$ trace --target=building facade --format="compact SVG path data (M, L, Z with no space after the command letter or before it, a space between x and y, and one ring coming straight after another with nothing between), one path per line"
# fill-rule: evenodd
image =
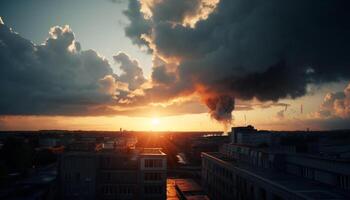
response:
M159 148L145 149L120 149L114 150L110 149L106 150L93 148L89 149L84 148L83 152L76 149L63 153L60 159L59 176L61 199L100 199L111 200L119 199L123 200L146 199L162 200L166 198L166 155Z
M308 153L286 152L274 151L276 145L282 145L272 142L282 135L263 132L261 136L253 127L242 127L237 129L233 129L231 136L231 143L223 145L219 152L202 153L202 186L207 192L211 199L232 199L243 200L247 199L270 200L293 199L350 199L350 160L344 159L323 157Z

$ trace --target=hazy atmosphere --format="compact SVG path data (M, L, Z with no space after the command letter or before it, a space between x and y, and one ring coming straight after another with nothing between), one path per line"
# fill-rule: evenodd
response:
M238 200L350 200L350 0L0 0L0 200Z
M0 130L74 129L99 130L168 130L172 131L197 130L222 130L226 127L253 124L258 128L271 130L342 129L350 128L350 56L349 21L348 2L327 0L316 4L312 1L289 1L203 0L185 1L131 0L99 1L95 0L55 1L31 0L2 1L0 9Z

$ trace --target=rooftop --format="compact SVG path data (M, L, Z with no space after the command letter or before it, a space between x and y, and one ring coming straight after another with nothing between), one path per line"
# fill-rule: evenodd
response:
M188 199L186 200L209 200L208 196L206 195L194 195L192 196L185 197Z
M161 148L144 148L140 151L140 155L165 155L167 154L163 153Z
M194 180L190 179L174 179L175 181L176 187L177 187L183 192L187 192L202 191L202 189Z
M193 179L173 179L175 182L175 187L178 192L180 195L181 196L188 200L209 200L208 196L204 194L204 192L200 185L196 183Z
M350 199L350 195L343 190L331 187L327 185L317 182L301 177L296 176L281 172L274 171L270 169L266 169L258 168L239 162L220 153L216 152L211 152L209 153L203 153L204 156L208 157L217 161L231 168L231 167L242 173L246 174L274 186L286 191L287 192L294 194L303 198L312 199L320 199L319 196L320 195L324 197L326 196L333 199Z

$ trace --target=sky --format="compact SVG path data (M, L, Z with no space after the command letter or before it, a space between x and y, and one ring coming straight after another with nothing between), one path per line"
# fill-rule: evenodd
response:
M176 131L199 131L228 130L232 126L254 125L257 129L278 130L321 130L350 128L350 46L348 18L349 2L326 0L317 4L313 1L295 1L281 2L277 0L257 1L229 0L73 0L48 1L44 0L13 0L0 2L0 94L0 130L31 130L54 129L87 130L117 130Z

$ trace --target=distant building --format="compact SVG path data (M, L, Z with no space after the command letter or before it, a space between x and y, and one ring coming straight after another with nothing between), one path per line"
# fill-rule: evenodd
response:
M258 131L252 126L250 125L246 127L236 127L232 128L231 135L230 134L232 143L245 144L252 144L257 145L262 144L271 143L271 132L265 131Z
M87 143L86 146L80 145L81 149L77 148L70 149L62 155L60 159L59 178L62 199L104 199L108 200L121 199L125 200L140 199L148 199L157 200L166 199L166 155L158 148L132 149L128 148L122 149L119 144L117 148L111 150L107 144L108 149L104 149L102 144L91 145L91 143Z
M331 148L325 145L320 138L329 136L305 133L292 134L267 132L268 131L258 131L251 126L246 127L234 128L231 134L231 143L223 145L219 152L214 152L202 153L202 185L211 199L235 199L239 200L252 199L271 200L294 199L350 199L350 160L342 158L325 157L315 151L311 146L320 146L324 149L326 147L334 152L338 148ZM303 144L303 151L295 151L295 148L290 147L300 146L300 141L310 141L310 144ZM285 149L287 145L289 150L278 151L278 149ZM348 149L343 146L340 150ZM328 144L331 143L329 138Z
M52 147L59 146L60 144L60 139L51 137L42 137L40 138L39 139L39 146L42 147Z
M186 152L186 154L191 161L199 164L201 161L201 153L203 152L207 152L218 151L220 147L221 146L229 141L229 139L227 136L223 136L211 135L210 136L195 138L191 145L190 150L189 152Z

